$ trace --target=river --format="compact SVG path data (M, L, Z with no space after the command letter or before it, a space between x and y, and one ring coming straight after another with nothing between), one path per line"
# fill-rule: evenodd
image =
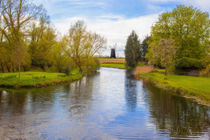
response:
M198 104L191 99L187 99L159 89L148 83L144 83L135 79L131 70L124 70L109 68L101 68L99 72L92 76L85 77L79 81L69 84L52 87L32 89L0 90L0 139L5 140L9 139L44 140L110 140L114 139L143 140L147 140L190 139L201 139L206 140L210 139L210 107Z

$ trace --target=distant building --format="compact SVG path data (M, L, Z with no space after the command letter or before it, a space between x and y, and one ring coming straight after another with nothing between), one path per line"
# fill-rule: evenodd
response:
M111 52L110 58L116 58L116 55L114 47L113 49L112 47Z

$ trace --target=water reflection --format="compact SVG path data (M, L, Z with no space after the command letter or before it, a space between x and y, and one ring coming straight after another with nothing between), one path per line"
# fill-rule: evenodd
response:
M70 96L69 106L70 106L69 110L71 117L73 117L80 120L85 117L85 115L91 107L92 92L93 88L93 78L91 77L86 77L79 81L69 85L69 88L67 92L71 93Z
M155 87L150 83L145 84L149 90L150 89L149 93L147 99L148 97L149 110L155 124L158 129L157 129L161 135L162 134L169 133L170 137L174 137L187 138L203 135L208 132L208 128L210 128L210 108L206 106L200 105L197 104L197 103L190 100L187 100L181 97L166 93L164 90L159 89Z
M137 104L137 89L136 89L137 87L136 82L138 81L136 81L132 70L126 70L125 85L125 95L127 107L128 111L133 112L135 111Z
M120 139L191 139L195 138L200 139L209 139L208 132L210 129L210 108L206 106L200 105L192 101L172 94L166 93L150 84L145 84L140 81L135 81L132 70L122 70L106 68L102 68L99 73L93 76L86 77L79 81L73 83L55 87L50 87L38 89L32 89L10 90L0 90L0 139L57 139L69 140L70 139L106 139L104 140Z

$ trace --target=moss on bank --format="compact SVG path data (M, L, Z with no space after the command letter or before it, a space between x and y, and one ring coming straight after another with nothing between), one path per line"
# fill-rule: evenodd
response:
M67 75L63 73L56 73L38 72L21 72L21 76L19 80L18 73L0 73L0 87L12 88L31 87L36 87L36 88L48 86L55 85L62 83L64 83L74 81L79 79L82 78L83 75L77 71L75 71L70 74L71 75Z
M160 88L171 91L175 93L183 95L187 97L192 98L201 103L204 104L210 105L210 78L204 77L185 76L179 75L169 75L165 76L161 70L158 70L153 72L145 74L141 74L140 77L141 78L145 79L153 83Z

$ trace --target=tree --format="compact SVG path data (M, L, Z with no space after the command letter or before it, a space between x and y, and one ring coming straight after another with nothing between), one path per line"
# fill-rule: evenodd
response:
M0 0L0 55L0 72L14 72L19 71L19 79L21 70L27 71L30 68L40 69L45 71L48 70L52 71L65 72L69 75L69 70L73 67L79 68L81 72L88 72L96 70L99 65L98 61L94 57L95 55L100 53L105 47L106 40L98 34L89 32L86 29L86 27L83 22L78 22L70 28L69 34L60 40L58 40L57 35L55 31L52 27L50 23L49 17L46 13L45 9L32 3L30 0Z
M159 52L158 56L155 57L160 57L161 64L165 67L165 75L167 75L168 69L174 62L173 63L176 53L176 46L174 45L174 41L171 39L162 39L161 38L160 43L158 47L159 50L156 51Z
M65 52L73 61L75 65L79 68L80 72L84 72L91 69L90 67L95 65L96 63L92 63L90 62L95 62L93 58L97 53L100 53L100 50L104 48L104 44L106 43L106 40L102 37L99 35L95 33L91 33L87 31L84 22L80 21L78 21L72 26L71 27L69 31L69 34L64 37L63 40L64 43L63 48Z
M138 35L134 32L136 31L132 31L132 32L128 37L127 42L125 48L125 57L127 65L131 67L135 67L140 59L141 59L141 47L140 42L138 38Z
M7 46L6 50L11 54L13 55L9 55L8 60L11 63L13 71L17 68L19 72L19 78L20 76L20 72L21 68L26 62L25 58L28 56L27 51L26 44L25 39L26 41L26 29L31 22L32 21L39 15L40 15L42 11L42 7L37 6L33 4L26 0L1 0L0 2L0 6L1 14L0 19L1 25L0 23L1 38L1 42L6 42Z
M177 51L175 59L175 63L186 60L193 60L193 62L200 60L201 60L209 53L208 44L210 43L209 39L210 35L210 25L209 14L206 12L201 12L201 11L190 6L191 7L180 5L171 12L167 12L160 15L158 22L152 27L151 38L149 42L149 46L152 47L158 46L159 43L161 39L169 39L169 38L173 39L175 44L177 47ZM147 54L148 58L152 58L152 55L156 55L153 53L160 53L158 52L150 51L148 55ZM158 60L154 61L149 60L154 64L159 65L160 61ZM176 65L177 68L182 68L178 65ZM194 67L193 64L196 64L192 62L192 67ZM183 59L183 58L187 58L188 59Z
M68 57L66 53L64 52L63 47L62 48L63 42L61 41L59 42L58 42L52 46L52 49L50 49L50 57L49 55L50 59L50 63L52 64L53 70L58 72L65 73L68 75L71 70L74 66L73 65L72 59Z
M174 65L174 59L176 55L177 47L176 47L173 39L161 39L158 45L154 46L153 45L150 49L150 52L153 52L153 55L149 59L154 62L158 60L161 66L165 68L165 75L167 75L168 69L169 67L173 67Z
M143 41L141 45L142 46L141 49L141 57L143 61L146 61L146 54L148 51L148 42L150 39L149 35L148 37L147 35L146 37Z
M52 61L50 56L52 51L51 50L57 42L56 39L56 34L53 28L50 27L50 21L47 19L43 17L41 17L38 25L34 24L32 26L30 30L30 37L29 52L31 56L33 66L39 67L46 71L48 67Z

